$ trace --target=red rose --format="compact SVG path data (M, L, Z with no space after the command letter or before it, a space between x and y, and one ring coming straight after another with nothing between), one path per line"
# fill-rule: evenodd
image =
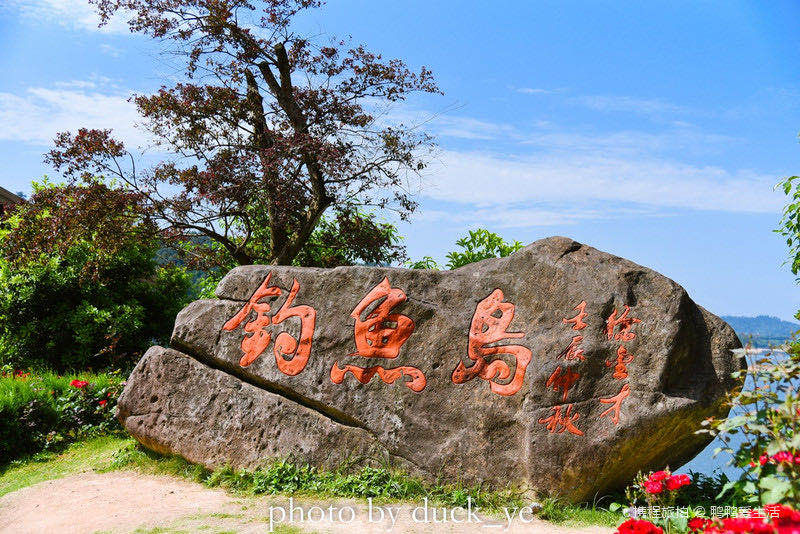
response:
M103 407L107 404L107 400L103 399L104 400L100 400L98 404L102 407Z
M661 481L647 480L642 485L647 493L654 494L659 494L664 490L663 485Z
M761 518L743 518L735 517L733 518L726 518L722 520L722 532L729 534L774 534L774 529L771 524L765 523Z
M661 470L663 471L657 471L653 473L649 476L648 480L653 481L661 481L666 479L670 476L668 472Z
M76 388L81 389L87 386L88 382L80 380L72 380L70 383L71 386Z
M764 506L764 512L767 517L771 519L774 525L779 527L784 526L795 526L800 525L800 511L795 510L791 507L779 504L769 504Z
M667 478L665 483L668 490L673 491L678 489L681 487L691 484L691 480L688 475L684 474L680 474Z
M629 519L619 526L615 534L663 534L663 530L650 522L645 520Z
M770 457L766 454L762 454L759 459L759 463L763 466L764 465L768 462L769 458Z
M781 451L772 456L772 460L779 463L784 462L792 463L794 459L793 455L787 451Z
M695 517L688 521L688 526L691 531L698 532L702 531L709 527L712 523L711 519L699 517Z

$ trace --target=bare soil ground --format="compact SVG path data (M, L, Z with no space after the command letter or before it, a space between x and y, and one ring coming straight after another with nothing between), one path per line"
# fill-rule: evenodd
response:
M428 522L424 522L423 509L416 510L416 522L413 515L418 504L401 504L374 503L371 521L367 502L352 500L323 500L307 498L294 498L291 503L295 508L294 520L289 521L290 501L284 497L236 497L218 489L210 489L198 484L170 477L146 475L128 471L105 473L86 472L33 485L0 497L0 533L27 533L152 532L264 533L272 531L284 534L299 533L418 533L431 532L442 533L497 532L543 534L605 534L610 530L602 527L572 528L556 526L535 518L527 524L516 515L508 528L508 518L478 514L481 523L476 523L475 516L467 523L467 514L458 511L455 517L460 523L453 522L450 514L446 523L432 523L433 507L429 508ZM442 520L442 509L437 506L437 519ZM393 524L388 512L389 506L396 519ZM379 507L384 512L384 520L380 522ZM532 518L524 514L525 522ZM286 515L280 522L282 510Z

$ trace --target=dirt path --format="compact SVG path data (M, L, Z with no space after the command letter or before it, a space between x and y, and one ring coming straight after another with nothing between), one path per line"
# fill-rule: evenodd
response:
M448 514L448 523L433 524L433 506L428 511L428 523L424 522L424 508L416 509L416 523L414 517L416 505L374 503L371 522L369 506L361 500L330 500L290 499L278 497L240 498L184 480L122 471L107 473L85 473L40 483L0 497L0 533L69 533L146 531L158 528L158 532L222 532L261 533L273 531L285 534L304 532L358 533L415 532L459 533L474 532L499 532L545 534L606 534L610 530L601 527L579 528L558 527L534 518L530 523L529 515L515 515L508 529L508 519L479 515L468 516L467 512L457 511L454 518ZM437 507L437 519L441 520L442 509ZM294 521L288 521L294 507ZM379 520L382 511L385 520Z

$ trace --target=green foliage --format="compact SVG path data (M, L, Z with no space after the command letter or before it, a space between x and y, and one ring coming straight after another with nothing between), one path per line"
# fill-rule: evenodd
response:
M474 231L469 231L468 236L460 239L456 242L457 247L462 247L463 251L455 251L451 252L446 256L449 260L447 266L450 269L455 269L464 265L491 258L501 257L505 257L509 255L523 247L522 243L518 241L511 243L506 242L502 237L485 229L479 229Z
M777 187L781 188L786 195L790 197L789 203L785 206L779 226L775 231L785 238L790 251L789 261L792 273L796 275L800 274L800 177L796 176L791 176L779 183Z
M92 255L84 259L83 276L100 278L103 271L114 265L125 251L139 247L148 248L156 246L156 227L142 210L139 196L104 184L93 178L84 185L66 185L50 183L46 178L40 183L33 182L34 194L30 201L17 206L5 221L0 221L0 236L2 240L2 256L13 268L23 268L29 264L41 262L43 258L58 257L65 255L73 248L87 243L91 245Z
M800 384L800 366L799 345L795 343L788 358L781 359L777 356L750 357L748 370L738 372L733 375L742 381L747 377L753 385L736 393L730 399L732 408L731 413L726 419L705 421L707 428L701 431L719 437L725 444L717 450L731 453L733 465L743 469L741 478L726 483L722 490L722 495L729 494L747 504L756 505L783 503L797 506L800 502L800 434L797 429L800 418L800 396L797 389ZM731 445L733 436L741 436L742 440L738 445Z
M360 264L373 265L387 265L405 260L404 249L400 244L401 239L394 225L377 221L373 214L353 210L339 211L334 218L322 217L308 240L293 261L293 265L312 267L331 267Z
M706 475L702 473L692 472L688 472L693 484L681 489L676 498L676 505L681 506L702 507L709 510L713 506L737 506L744 503L732 494L727 494L721 495L723 489L730 481L729 477L724 473L720 471L716 471L710 475Z
M554 498L548 498L543 500L541 509L537 513L539 518L552 523L574 525L602 525L608 527L616 526L619 521L619 514L611 512L595 503L574 504Z
M137 197L95 182L85 186L65 186L45 182L33 184L35 193L30 202L20 206L0 223L0 365L8 364L17 368L40 367L64 371L132 364L143 349L169 335L174 317L187 300L190 281L186 269L170 264L160 265L156 258L160 246L152 225L136 207Z
M453 269L482 260L492 258L505 257L522 248L523 244L519 241L507 242L499 235L485 229L469 230L468 235L458 240L455 244L462 249L450 252L446 256L449 261L446 265L446 269ZM421 260L406 262L406 266L413 269L441 269L438 263L430 256L424 256Z
M89 276L82 268L98 254L90 243L84 242L69 249L61 256L44 256L38 261L15 267L0 259L0 364L9 364L16 368L39 367L52 368L60 371L99 368L135 362L139 354L155 341L164 340L169 336L175 316L186 301L190 280L184 269L173 266L157 266L154 260L155 249L150 246L132 246L117 252L111 262L104 262L96 276Z
M193 283L193 287L194 291L192 295L193 299L216 299L215 290L225 273L223 273L221 269L213 269L200 276L197 277Z
M430 256L424 256L421 260L415 261L410 261L406 262L406 267L413 269L426 269L439 270L440 268L438 264L435 259Z
M122 380L118 374L97 375L81 374L61 377L51 373L33 375L19 371L13 373L7 366L0 376L0 463L46 450L58 449L63 445L84 437L121 430L113 415L117 400L122 388Z

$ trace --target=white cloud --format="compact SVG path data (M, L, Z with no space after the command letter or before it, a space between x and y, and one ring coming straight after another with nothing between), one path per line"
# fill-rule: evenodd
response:
M432 169L428 186L422 194L427 198L461 205L455 222L490 221L502 226L522 226L560 224L619 215L621 211L654 214L683 209L760 213L775 213L783 205L783 196L772 189L776 180L775 176L746 171L729 171L719 167L693 165L656 157L622 157L614 155L553 153L538 155L520 156L475 152L444 151L441 155L440 164ZM440 217L442 213L430 212L427 217Z
M540 88L532 88L524 87L522 88L517 88L516 91L523 94L554 94L560 91L555 90L551 90Z
M737 140L702 131L687 124L678 124L656 132L622 131L598 134L566 132L551 125L535 124L527 131L509 124L498 124L462 116L437 116L426 125L441 135L482 142L482 146L491 147L491 140L501 140L503 149L487 148L482 151L450 148L441 152L438 163L429 168L428 184L420 193L423 198L447 203L455 208L455 214L438 211L423 211L422 219L458 222L461 226L486 222L499 226L516 227L562 224L632 214L666 214L685 209L759 213L776 213L784 203L783 195L771 189L780 173L725 168L691 162L687 155L692 149L703 154L694 161L703 161L714 148L731 147ZM151 145L146 133L134 127L139 118L133 104L128 101L129 92L119 89L108 79L96 75L87 80L70 80L47 87L32 87L19 94L0 92L0 123L7 126L0 130L0 140L21 142L48 147L57 132L85 127L114 129L115 135L131 147Z
M564 102L602 112L624 112L649 115L682 114L688 112L689 108L656 98L643 98L630 96L608 95L592 95L570 96L564 95ZM532 88L524 87L515 89L517 93L532 95L544 95L565 93L565 90L551 90L540 88Z
M520 136L520 143L550 151L562 151L625 155L650 154L679 151L684 154L696 152L704 154L715 153L742 141L734 137L704 132L690 125L680 124L654 133L635 130L625 130L593 134L554 130L534 131Z
M569 101L575 104L599 111L606 112L628 112L646 115L683 113L688 112L687 108L659 99L640 98L628 96L614 96L588 95L586 96L573 97Z
M98 28L100 20L96 13L94 6L90 5L87 0L8 0L5 7L15 9L24 16L40 21L45 21L59 24L74 29L93 31L99 31L105 33L129 33L128 26L122 18L115 17L102 27Z
M463 117L443 115L434 118L428 125L428 130L432 130L439 136L457 138L461 139L484 140L488 140L501 138L519 138L519 134L513 126L506 124L501 124L484 121L468 117Z
M80 127L113 129L115 136L132 148L149 144L145 133L133 126L139 118L134 105L128 101L128 94L118 90L110 90L94 80L85 81L77 80L57 84L54 88L30 87L22 95L0 92L0 123L5 125L0 131L0 141L19 141L46 146L50 145L56 133L68 130L75 131Z
M101 52L113 58L118 58L122 57L124 53L123 49L105 43L101 44L99 48Z
M575 224L583 220L601 219L609 216L596 208L579 209L572 207L561 207L548 203L537 203L529 207L511 205L495 206L487 208L470 209L458 212L439 210L423 210L414 217L416 221L431 223L452 223L459 227L468 226L482 226L488 224L494 227L507 228L518 228L534 226L548 226L570 224Z

